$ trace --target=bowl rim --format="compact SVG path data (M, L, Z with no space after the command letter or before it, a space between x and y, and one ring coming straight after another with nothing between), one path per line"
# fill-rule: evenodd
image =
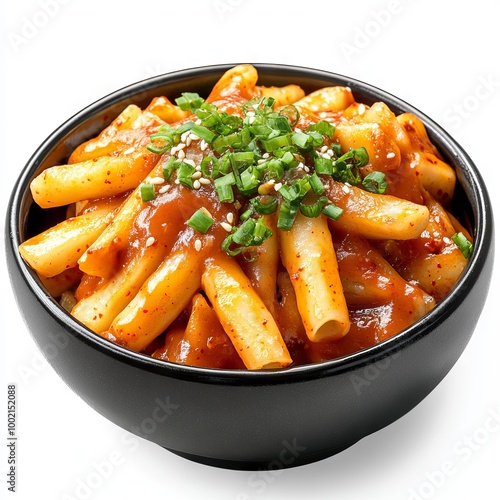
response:
M99 111L164 85L188 78L219 75L240 63L229 63L194 67L170 72L138 81L114 91L86 106L56 128L37 148L24 166L13 188L7 208L6 239L22 277L43 307L73 336L103 353L139 368L154 372L161 375L206 383L215 383L255 385L289 383L293 381L304 381L350 371L393 355L410 344L429 334L458 307L478 279L493 241L493 215L488 191L479 171L473 161L452 136L433 120L412 105L384 90L360 80L325 70L292 65L265 63L251 63L262 76L277 73L291 77L290 83L294 83L293 77L299 75L307 79L325 80L333 84L349 86L355 94L359 92L384 101L392 110L405 111L415 114L425 125L432 142L454 159L457 176L471 205L475 222L474 251L462 275L444 300L416 322L392 337L374 345L341 357L325 361L272 370L226 369L195 367L157 359L145 354L135 352L114 343L93 332L65 311L47 292L34 272L22 259L17 249L22 240L21 235L24 220L21 220L22 208L30 197L29 184L38 166L60 141Z

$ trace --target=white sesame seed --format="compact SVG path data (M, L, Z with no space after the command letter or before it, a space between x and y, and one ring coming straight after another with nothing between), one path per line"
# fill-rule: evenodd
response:
M208 144L203 138L200 143L200 149L201 151L205 151L207 149L208 145Z
M170 184L166 184L162 186L158 191L159 194L163 194L167 192L170 188L171 186Z
M177 145L177 149L180 150L184 149L186 146L187 145L183 142L181 142Z
M342 187L343 192L347 194L351 193L350 192L348 185L344 184Z
M269 159L269 152L268 154L267 152L263 154L263 158L267 159L268 157Z
M201 138L199 136L192 132L190 132L189 139L190 137L191 141L197 141Z
M198 171L194 172L191 176L191 178L194 180L199 179L203 176L202 175L201 171Z
M190 131L185 131L181 136L181 143L185 143L187 138L190 134Z
M367 110L366 109L365 105L361 103L360 105L359 103L358 110L358 114L360 115L365 114L363 113Z
M394 152L389 152L386 156L387 159L391 159L395 157L396 156Z
M178 150L177 156L178 158L183 160L185 157L186 156L184 150L180 150L179 152Z
M172 156L176 154L178 150L177 147L176 148L175 146L171 148L170 153Z
M255 111L249 111L245 114L250 117L255 116Z
M250 116L248 120L248 122L251 126L253 124L256 118L255 116Z
M275 183L274 187L275 191L279 191L283 185L280 181L279 183Z
M200 176L199 181L202 185L207 185L211 184L211 180L207 178L201 177Z
M332 157L333 157L334 153L332 149L328 149L327 152L328 155Z
M266 159L262 159L264 158L260 159L256 162L258 163L256 164L261 165L266 162Z
M201 165L196 165L195 168L196 171L201 171Z
M184 162L192 166L193 167L197 166L196 165L195 162L191 159L185 159Z
M201 188L201 184L199 180L197 178L193 183L193 188L197 190Z
M234 220L234 214L231 212L229 212L226 216L226 218L229 224L233 224Z
M327 159L327 160L331 159L331 157L328 153L324 152L326 153L321 154L321 156L323 159Z
M200 125L202 124L202 120L198 118L195 122L196 125Z
M200 239L196 239L194 243L195 249L196 251L200 251L202 246L201 240Z
M224 221L220 223L222 228L227 232L231 232L232 230L232 225Z
M304 170L307 174L308 173L310 172L310 168L306 165L304 165Z
M185 141L187 147L189 147L192 141L191 137L189 136L188 136Z
M160 185L158 184L163 184L165 181L166 180L162 177L157 176L159 177L155 177L151 179L150 178L150 183L153 184Z
M179 185L180 183L179 179L175 179L174 183L175 181L175 184Z
M133 153L135 151L135 147L131 147L129 148L125 151L122 153L126 155Z
M305 167L304 166L303 162L299 162L298 166L297 164L297 169L300 170L301 170Z
M350 87L346 86L345 89L347 92L352 92L352 91Z
M323 145L321 148L320 152L323 153L324 153L328 150L328 146L327 145Z
M152 236L151 236L147 238L145 246L148 247L152 246L155 242L155 238Z

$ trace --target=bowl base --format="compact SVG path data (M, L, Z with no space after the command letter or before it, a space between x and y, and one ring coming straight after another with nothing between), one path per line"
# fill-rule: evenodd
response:
M352 441L342 446L315 453L305 454L301 454L296 457L289 463L285 463L277 458L269 461L248 461L228 460L191 454L167 448L164 448L170 452L181 457L194 462L209 466L233 470L250 471L258 471L286 469L311 464L328 458L340 453L355 444L358 441Z

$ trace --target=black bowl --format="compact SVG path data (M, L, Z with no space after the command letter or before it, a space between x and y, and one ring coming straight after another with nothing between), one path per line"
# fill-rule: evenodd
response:
M9 272L20 310L38 346L63 380L93 408L118 425L187 458L210 465L242 469L289 467L312 462L334 454L401 417L430 393L450 370L468 343L485 302L493 264L493 218L487 190L475 165L453 138L426 116L400 99L360 81L327 72L290 66L256 64L262 85L299 84L307 92L329 85L348 85L359 102L371 103L382 100L396 113L410 111L424 121L430 137L448 163L455 167L460 181L454 203L474 235L475 250L461 278L446 299L418 322L392 338L365 350L331 361L270 372L206 369L173 364L129 351L98 336L67 314L47 292L19 254L18 245L40 228L40 212L34 204L29 189L30 181L46 167L63 162L77 145L95 135L130 103L146 106L154 96L163 95L173 99L185 91L196 91L205 96L217 80L231 65L210 66L171 73L140 82L108 95L72 117L45 140L26 165L13 191L7 214L7 251Z

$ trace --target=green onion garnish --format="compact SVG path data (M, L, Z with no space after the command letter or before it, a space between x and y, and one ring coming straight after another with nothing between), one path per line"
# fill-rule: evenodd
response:
M203 98L200 97L199 94L190 92L184 92L179 98L175 99L176 104L184 111L189 111L196 112L204 102Z
M310 132L313 131L318 133L331 139L335 132L335 126L324 120L320 120L320 121L314 124L307 127L306 132Z
M155 191L155 187L153 184L147 183L142 183L140 187L140 192L141 198L144 202L148 202L154 200L156 196Z
M243 252L250 246L257 246L261 244L272 235L272 231L264 223L263 218L256 220L249 218L242 223L236 230L236 231L226 237L223 242L222 245L223 250L231 256L235 256Z
M208 103L196 93L185 92L175 101L182 109L195 113L197 120L184 122L176 128L166 124L150 137L149 151L159 154L166 154L181 142L181 135L189 131L211 147L197 162L200 166L194 167L192 161L184 160L173 154L163 165L163 177L168 181L176 170L176 183L197 190L201 184L213 184L219 203L234 203L236 199L244 208L239 215L240 223L224 241L223 247L229 255L236 255L246 248L259 245L271 232L259 217L277 212L277 227L284 230L290 230L299 211L307 217L317 217L321 214L336 220L342 213L342 209L332 204L324 194L326 189L320 176L325 175L352 185L360 185L370 192L384 193L388 184L383 173L374 172L362 178L360 169L370 162L365 148L358 148L343 153L339 144L334 142L335 126L323 119L302 130L295 128L300 119L299 111L293 104L274 110L275 98L257 97L242 105L244 117L220 111L214 104ZM197 211L187 223L201 232L207 231L213 221L206 213ZM141 195L144 200L154 200L155 186L146 184L141 187ZM193 177L201 179L194 182Z
M277 226L280 229L285 230L289 230L292 228L298 209L298 204L293 203L283 202L280 207L278 215Z
M473 245L465 236L462 232L456 232L452 237L452 239L457 246L461 251L463 255L466 259L469 259L472 253L473 249Z
M273 213L277 211L278 205L278 199L276 196L266 195L261 196L253 198L250 200L252 208L260 215L268 215Z
M362 184L363 188L368 191L372 193L379 194L384 194L387 188L388 184L385 178L385 174L378 171L374 171L363 178Z
M235 174L231 172L221 177L215 179L214 184L219 200L221 203L234 201L234 194L232 186L236 184Z
M181 162L177 171L177 178L180 183L186 187L193 188L193 181L192 176L196 171L195 167L185 162Z
M204 140L209 143L211 143L216 136L216 134L207 128L200 125L195 125L191 128L191 132L198 136L200 138Z
M315 218L319 216L323 209L329 202L328 198L321 196L316 202L312 204L307 204L302 201L299 205L300 212L305 216L311 218Z
M197 231L205 235L214 222L213 218L207 213L206 209L200 208L193 214L187 222L187 226L188 225Z
M318 195L322 195L325 191L325 187L322 182L318 176L316 172L313 173L313 174L309 176L309 183L313 192Z
M162 170L163 176L165 180L169 180L173 172L177 167L178 169L178 163L179 163L174 156L171 156L167 162L168 163L164 164Z
M322 213L326 216L333 220L338 220L338 219L341 215L343 211L343 209L339 207L332 203L323 208Z

